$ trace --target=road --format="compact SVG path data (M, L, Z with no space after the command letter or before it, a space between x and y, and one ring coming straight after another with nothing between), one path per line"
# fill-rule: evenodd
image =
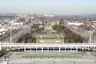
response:
M0 41L1 41L10 36L10 30L8 30L5 35L0 36ZM19 32L21 29L14 29L16 30L12 30L12 33L13 35Z
M14 34L12 34L12 42L16 42L19 37L24 34L28 33L30 30L30 26L28 25L26 25L21 28L23 29L18 32ZM5 42L10 42L10 36L6 38L1 41L2 43Z

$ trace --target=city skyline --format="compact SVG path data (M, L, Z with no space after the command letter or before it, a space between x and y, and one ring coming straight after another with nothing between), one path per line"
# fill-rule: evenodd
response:
M46 14L63 14L67 15L78 14L96 14L96 6L95 2L96 2L95 0L78 0L80 1L76 0L13 0L15 1L11 0L1 0L0 5L0 13L7 13L5 12L14 13L31 13Z

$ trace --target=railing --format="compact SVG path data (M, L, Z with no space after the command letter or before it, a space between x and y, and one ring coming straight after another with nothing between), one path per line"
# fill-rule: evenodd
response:
M54 49L54 48L58 47L60 52L61 48L62 50L62 47L66 49L65 50L69 49L70 50L74 50L72 49L76 50L80 50L78 49L84 50L88 50L93 49L91 50L96 50L96 44L94 43L76 43L78 44L74 43L58 43L60 44L56 43L46 43L48 44L44 43L26 43L28 44L24 43L0 43L1 47L0 45L1 49L3 48L8 49L28 49L35 48L37 51L38 48L42 48L39 50L43 50L45 46L48 50L51 50L51 47L53 51Z

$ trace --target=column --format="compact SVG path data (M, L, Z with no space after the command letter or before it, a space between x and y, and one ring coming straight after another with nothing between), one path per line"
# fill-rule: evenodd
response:
M2 46L0 42L0 52L2 50Z
M94 46L94 50L95 52L95 48Z
M76 49L77 52L79 47L75 47Z
M26 52L26 48L24 46L24 52Z
M95 50L96 52L96 48L95 46Z
M37 52L37 47L35 47L36 49Z
M43 46L42 48L42 53L43 51Z
M65 50L66 52L66 48L65 46Z
M82 48L82 51L84 51L84 48Z
M59 47L59 51L60 53L60 48L62 47Z
M90 50L89 46L88 48L88 52Z
M30 48L30 53L31 51L31 46Z

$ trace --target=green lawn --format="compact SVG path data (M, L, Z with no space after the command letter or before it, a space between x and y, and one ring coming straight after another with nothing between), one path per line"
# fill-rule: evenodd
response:
M32 56L28 55L29 56L23 56L20 58L82 58L82 56L80 55L64 55L60 56L52 55L49 56L45 55L36 55Z
M39 40L64 40L64 36L55 34L51 34L47 35L48 34L44 35L42 35L38 34L40 35L35 35L36 39ZM42 36L42 37L41 38L41 36Z
M64 37L41 37L43 38L37 37L39 39L64 39Z

